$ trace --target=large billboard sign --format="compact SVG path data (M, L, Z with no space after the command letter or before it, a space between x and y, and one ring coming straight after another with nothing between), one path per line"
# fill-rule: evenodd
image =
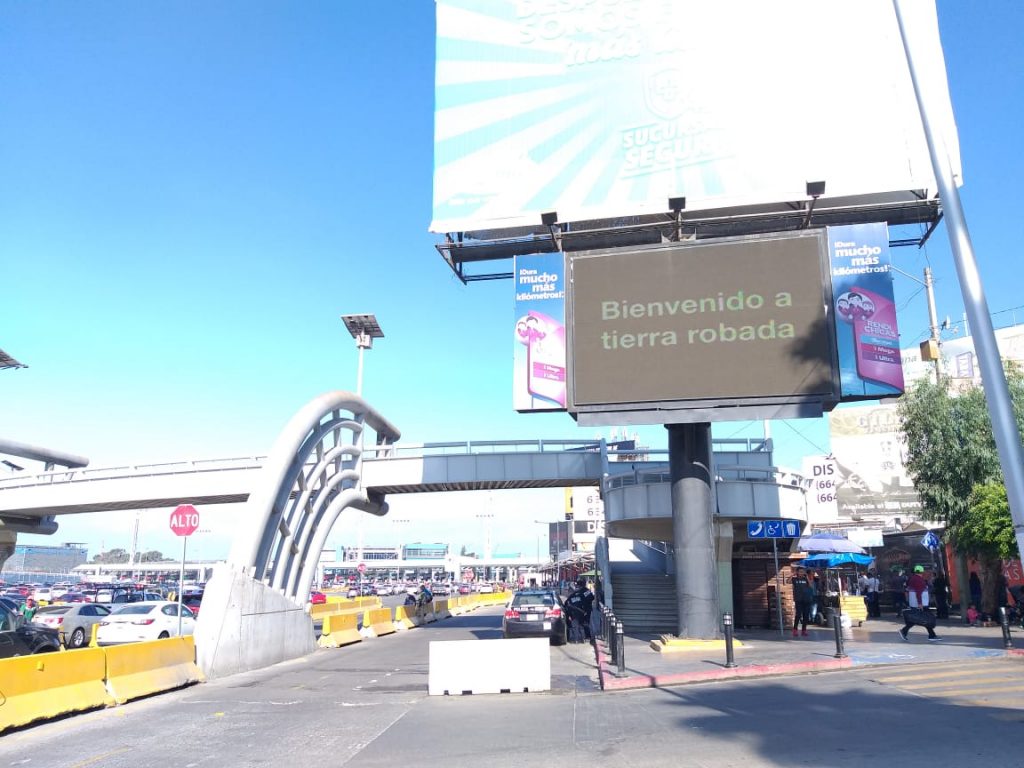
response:
M496 230L539 225L541 213L555 211L562 222L664 213L669 198L685 197L687 212L805 200L807 181L825 181L828 198L887 196L912 190L935 190L934 177L891 0L788 0L784 3L697 0L600 2L555 0L437 0L433 232ZM938 97L932 118L945 140L955 175L960 176L957 134L949 99L934 2L919 0L903 5L906 22L922 45L915 59L921 77L934 80Z
M904 383L892 279L887 226L883 223L828 227L830 266L834 303L842 394L846 399L902 395Z
M921 516L922 505L904 465L905 450L896 404L861 405L837 409L828 414L834 468L835 494L840 520L865 519L885 521L894 518L915 519Z
M666 409L709 408L766 403L839 402L839 391L827 271L825 235L821 230L616 250L569 254L570 411L647 409L657 414ZM718 414L709 414L705 420L736 419L738 415L726 407ZM663 413L654 422L664 424Z
M513 374L513 407L519 412L565 410L567 397L566 360L564 256L560 253L516 257L514 263L515 299Z

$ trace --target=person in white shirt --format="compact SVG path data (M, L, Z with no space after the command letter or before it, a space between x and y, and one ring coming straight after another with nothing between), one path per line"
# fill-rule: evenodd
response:
M873 569L869 569L866 574L861 576L860 584L861 590L861 594L864 596L868 618L880 618L879 591L880 583Z

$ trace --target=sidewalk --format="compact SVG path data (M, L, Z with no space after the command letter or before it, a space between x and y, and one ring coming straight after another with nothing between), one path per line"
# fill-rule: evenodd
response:
M684 650L666 653L654 650L649 643L661 635L625 634L624 673L618 675L618 665L611 662L610 649L599 638L595 645L602 690L642 688L736 679L841 670L867 665L897 665L972 660L1018 654L1024 663L1024 630L1011 627L1014 650L1006 651L1000 627L974 628L960 624L956 618L940 621L935 631L943 640L929 643L925 628L916 627L909 632L909 641L903 641L897 631L904 623L893 615L868 621L852 629L853 639L844 640L846 658L836 658L835 635L831 628L809 627L809 637L793 638L789 629L783 636L776 630L741 630L736 632L737 644L733 652L737 668L726 668L725 648Z

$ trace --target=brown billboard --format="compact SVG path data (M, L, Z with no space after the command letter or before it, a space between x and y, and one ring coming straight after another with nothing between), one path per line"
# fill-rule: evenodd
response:
M836 398L836 383L831 322L827 314L826 243L822 232L810 232L668 245L624 251L588 252L570 255L570 296L572 405L576 407L667 404L678 409L680 401L699 401L701 407L742 403L826 401Z

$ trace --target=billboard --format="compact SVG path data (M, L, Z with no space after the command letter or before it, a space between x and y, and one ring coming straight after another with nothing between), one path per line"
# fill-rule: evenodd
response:
M950 386L956 391L962 391L967 388L981 386L981 374L972 336L961 336L942 340L940 347L941 366L943 373L951 378ZM1012 361L1024 367L1024 325L1014 325L995 330L996 341L1002 361ZM934 363L922 360L918 346L901 350L905 381L914 382L922 378L934 378Z
M785 3L698 0L598 2L523 0L436 0L436 39L433 232L456 232L538 226L542 212L556 211L563 223L666 212L668 198L685 197L687 211L805 200L807 181L826 181L828 198L886 195L937 188L891 0L789 0ZM932 119L948 146L954 174L960 176L958 141L946 80L934 2L920 0L904 5L904 17L921 45L916 61L920 77L937 84Z
M564 410L566 406L566 353L564 256L560 253L516 257L514 262L515 304L513 371L513 406L518 412Z
M801 232L626 249L575 253L569 255L570 411L621 406L623 410L720 406L763 403L838 402L838 387L826 263L825 233L805 230ZM727 413L707 420L737 418Z
M887 226L883 222L827 228L842 395L851 399L902 395L904 382L892 278Z
M922 505L904 466L905 449L895 403L838 408L828 415L835 483L835 495L840 519L863 519L888 520L892 518L913 519L920 517Z

